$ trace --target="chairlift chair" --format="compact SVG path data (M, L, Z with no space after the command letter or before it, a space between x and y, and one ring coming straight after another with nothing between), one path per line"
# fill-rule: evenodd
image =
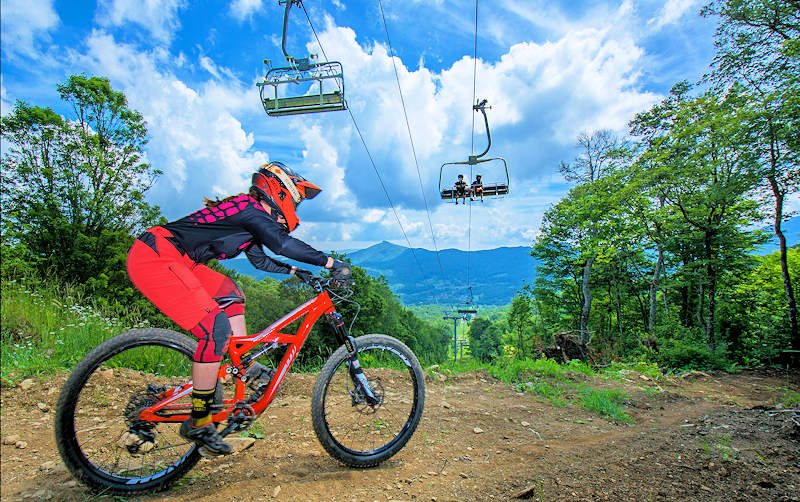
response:
M316 55L312 54L305 58L296 58L289 55L286 49L286 38L289 11L292 5L302 5L301 0L279 0L279 4L285 4L282 39L282 51L289 66L273 68L270 59L263 62L269 67L263 81L256 84L260 89L260 97L266 113L270 116L281 116L343 110L347 108L344 91L343 69L340 62L332 61L321 63L315 61ZM303 94L287 92L293 88L288 84L300 85L304 83L313 83Z
M493 183L483 183L483 197L494 197L508 195L510 182L506 160L501 157L491 158L482 158L489 150L491 146L491 137L485 108L488 100L484 99L473 105L473 111L479 111L483 114L486 130L488 142L486 149L480 154L476 155L469 155L467 161L443 163L440 168L439 191L442 200L451 200L456 199L457 190L453 187L447 188L442 188L442 182L446 166L456 166L465 165L474 166L492 162L495 166L499 166L502 162L502 170L505 174L505 181L501 180ZM470 194L474 197L476 194Z

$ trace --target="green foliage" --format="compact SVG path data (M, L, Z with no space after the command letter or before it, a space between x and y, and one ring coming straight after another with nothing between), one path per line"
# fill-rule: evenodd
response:
M159 209L144 202L144 195L161 172L142 161L147 131L142 115L129 108L123 94L112 89L107 79L98 77L72 76L57 88L62 98L73 109L73 116L63 119L49 109L17 102L13 112L3 117L0 126L4 148L2 159L2 227L2 243L4 255L9 252L11 259L2 263L3 279L21 277L33 271L69 282L81 283L110 302L126 303L135 297L124 268L125 257L136 233L160 221Z
M581 391L580 402L584 408L595 411L610 418L615 421L623 423L633 423L633 419L624 411L623 404L628 398L623 392L617 389L607 390L587 390Z
M730 368L730 364L723 354L718 352L712 353L706 346L681 340L670 339L666 341L661 347L657 357L658 364L664 367L671 368L678 370L698 369L713 370L725 370Z
M537 376L545 376L561 380L566 378L567 369L556 361L545 357L535 359L523 358L516 358L498 361L491 369L492 375L502 380L508 382L518 382L533 378Z
M104 340L133 327L150 326L146 320L141 320L141 313L135 309L110 309L93 302L91 298L86 296L85 288L53 281L32 280L27 282L10 280L2 282L2 316L0 323L0 348L2 360L2 377L4 381L11 381L37 374L45 374L73 368L86 353Z
M526 295L518 295L513 298L510 310L507 319L508 325L512 333L512 337L518 353L522 358L526 353L531 351L526 349L530 346L530 332L533 322L530 298Z
M502 329L497 323L493 323L486 319L479 317L472 321L468 332L470 351L473 357L482 362L490 362L499 357L502 353Z

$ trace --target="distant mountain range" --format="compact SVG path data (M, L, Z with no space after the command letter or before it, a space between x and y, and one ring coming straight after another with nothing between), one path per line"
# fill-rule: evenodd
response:
M475 305L497 306L509 304L516 293L525 283L532 284L535 279L537 262L530 254L530 247L504 247L488 250L466 252L455 249L439 250L438 257L435 252L420 248L412 249L385 241L364 249L346 252L353 264L363 268L373 277L384 275L392 292L407 306L435 304L457 306L470 300L468 282L471 287L471 300ZM222 266L243 274L259 279L269 276L279 280L286 279L284 274L268 274L254 268L245 257L219 262ZM800 217L794 217L785 222L782 227L790 247L800 242ZM778 249L777 239L773 235L769 242L760 247L756 254L763 255L770 254ZM281 257L276 258L283 261L318 273L321 269Z
M495 249L469 252L453 249L439 250L438 257L435 252L420 248L412 249L385 241L367 248L350 252L346 255L354 265L364 268L368 274L375 277L383 275L392 291L405 305L440 304L463 304L470 299L469 282L472 294L472 302L479 305L504 305L509 303L517 291L522 288L525 282L532 283L535 277L536 260L530 256L530 247L501 247ZM254 268L245 258L221 261L222 266L261 280L268 275L278 279L287 277L276 274L267 274ZM281 260L316 272L319 268L277 257ZM469 260L469 278L468 275L467 260Z

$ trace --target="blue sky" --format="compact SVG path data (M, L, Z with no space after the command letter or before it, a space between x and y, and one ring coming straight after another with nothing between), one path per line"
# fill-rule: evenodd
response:
M329 59L342 62L348 102L412 246L434 249L425 203L427 199L437 248L481 249L530 244L537 234L542 214L570 188L558 175L558 164L576 156L575 139L580 132L608 128L626 133L628 120L661 99L678 80L698 81L713 56L714 20L699 17L702 0L637 1L497 0L479 3L477 65L474 61L475 2L463 0L382 0L424 189L419 181L377 0L308 0L304 3ZM297 236L324 250L362 248L385 239L406 246L406 241L347 112L268 118L262 110L255 84L264 77L263 59L282 60L280 45L283 9L276 0L195 1L181 0L2 0L1 113L8 113L17 99L69 114L56 94L56 85L75 73L105 76L147 120L150 138L146 151L148 161L165 173L148 195L169 219L176 219L199 207L203 196L219 196L246 191L252 171L267 160L284 160L325 190L318 197L300 206ZM473 67L478 98L487 98L493 143L489 156L503 156L509 164L511 195L469 208L443 203L438 197L440 166L445 162L464 161L471 152ZM288 48L297 57L320 51L301 9L291 9ZM474 148L478 153L486 146L481 116L475 115ZM504 177L498 168L481 167L485 183ZM445 184L454 182L457 171L445 171Z

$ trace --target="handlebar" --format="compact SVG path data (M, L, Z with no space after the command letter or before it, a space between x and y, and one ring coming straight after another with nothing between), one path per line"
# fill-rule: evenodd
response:
M346 288L354 283L352 280L348 279L343 280L332 277L323 277L315 276L305 283L319 293L336 288Z

